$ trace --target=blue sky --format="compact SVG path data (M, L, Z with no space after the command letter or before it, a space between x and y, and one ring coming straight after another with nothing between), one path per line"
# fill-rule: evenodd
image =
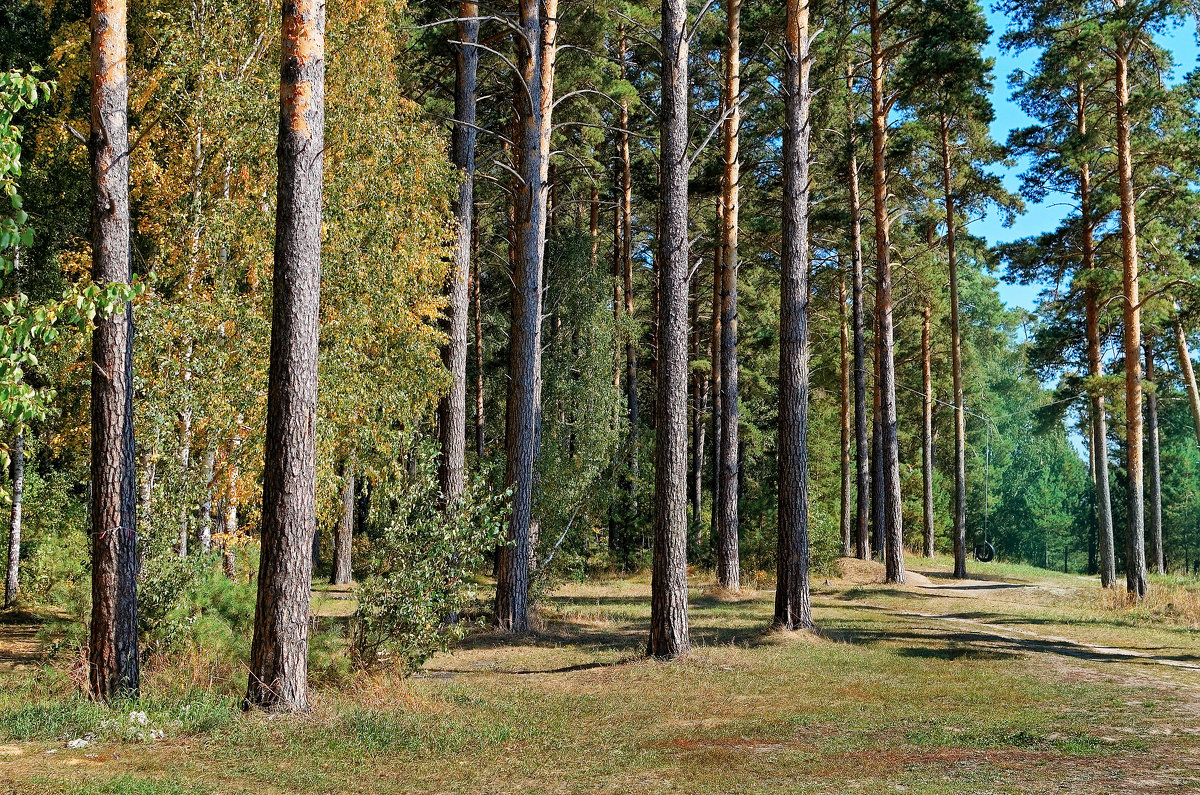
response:
M993 33L986 54L996 59L993 103L997 113L991 130L995 139L1004 143L1010 130L1029 125L1033 121L1012 102L1008 79L1015 69L1031 67L1038 53L1030 51L1016 56L1000 52L998 38L1009 25L1004 13L989 9L988 17ZM1025 212L1010 229L1004 227L1000 218L994 214L977 222L971 231L993 242L1006 242L1053 229L1067 212L1067 207L1059 206L1055 196L1050 196L1042 205L1027 204ZM1180 78L1197 66L1200 52L1195 36L1195 26L1189 21L1162 38L1161 43L1174 53L1176 65L1176 78ZM1042 287L1001 284L999 292L1006 304L1032 309ZM1019 163L1003 172L1007 187L1014 192L1019 188L1019 176L1025 164Z

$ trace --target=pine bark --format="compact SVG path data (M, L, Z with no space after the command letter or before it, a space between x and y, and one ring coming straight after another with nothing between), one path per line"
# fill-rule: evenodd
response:
M720 337L721 397L721 431L718 464L717 582L719 586L735 592L740 589L738 484L739 478L739 415L737 283L739 269L740 179L740 22L741 0L727 0L727 48L725 54L725 104L727 111L724 127L724 159L722 233L721 333Z
M11 496L10 528L4 600L5 609L14 606L19 594L19 577L24 486L25 451L24 446L24 431L19 429L15 436L10 456Z
M1133 183L1131 141L1131 122L1129 112L1129 52L1121 44L1116 53L1115 108L1116 112L1118 175L1120 206L1120 226L1124 297L1123 306L1126 391L1126 441L1128 488L1128 522L1126 568L1127 590L1137 598L1144 597L1147 589L1145 547L1144 472L1141 346L1141 317L1136 215L1136 202Z
M866 560L871 556L869 525L871 498L870 464L871 460L871 438L867 415L867 369L864 284L864 265L862 247L862 212L860 195L856 129L859 121L853 107L854 81L853 59L847 62L847 177L849 200L852 267L852 308L854 387L855 463L856 500L855 515L856 554L859 559Z
M131 306L127 303L110 313L98 315L93 333L91 383L91 528L92 604L89 643L89 684L92 695L101 700L139 696L140 682L137 616L137 534L136 525L132 371L133 327ZM91 132L89 142L93 195L92 217L93 281L98 285L128 284L131 278L129 194L127 46L126 25L127 7L124 0L93 0L91 21Z
M924 541L924 555L931 559L935 553L934 488L933 409L934 399L932 380L931 333L931 309L927 304L923 310L922 335L922 381L923 385L922 462L923 489Z
M342 510L335 532L331 577L330 582L334 585L344 585L352 582L352 549L355 520L355 501L356 477L353 465L347 461L342 468L343 485L341 495Z
M1145 344L1145 378L1150 388L1146 395L1146 431L1149 501L1149 525L1148 532L1150 544L1148 564L1154 572L1161 575L1165 573L1165 565L1163 539L1163 516L1161 463L1155 363L1155 353L1152 341L1148 339Z
M1116 579L1115 551L1108 456L1108 435L1105 397L1098 381L1104 376L1101 344L1099 290L1090 280L1085 290L1085 329L1089 374L1093 382L1090 388L1091 442L1097 501L1097 528L1098 566L1102 587L1113 587ZM1098 273L1095 238L1096 222L1093 215L1090 165L1083 163L1079 177L1082 267L1089 279L1093 281ZM1077 87L1077 126L1081 137L1087 132L1086 95L1083 86Z
M519 78L526 88L517 87L519 180L514 197L516 257L512 279L509 377L506 424L506 461L505 484L512 492L506 544L499 552L495 613L498 626L505 631L521 634L529 629L529 593L534 527L533 506L541 395L542 281L547 228L551 118L557 35L557 0L520 0L520 34L517 39Z
M658 658L676 658L686 655L690 647L688 627L686 479L687 465L687 312L689 269L688 208L688 44L686 36L687 0L663 0L662 6L661 209L661 227L659 260L658 357L656 416L655 509L651 620L648 655Z
M966 559L967 555L966 532L966 422L962 364L962 343L956 238L956 220L952 176L952 153L948 118L942 113L940 120L942 159L942 174L945 210L946 244L950 291L952 379L954 398L955 454L954 512L953 519L954 576L959 579L967 578Z
M809 0L788 0L786 7L785 62L783 84L785 119L783 138L783 234L781 275L779 452L778 567L774 619L775 626L789 631L813 627L809 581L808 449L807 445L809 386L808 317L810 122L811 91L810 78Z
M877 277L876 303L879 343L880 454L884 504L878 514L882 520L886 583L905 583L901 487L900 481L892 304L892 281L890 255L890 219L887 209L888 180L886 158L888 112L884 90L885 53L882 40L883 22L878 0L871 0L870 6L873 193L874 204Z
M458 192L452 208L455 220L456 238L453 263L447 292L448 302L443 327L448 339L442 350L442 360L451 377L450 392L439 400L437 415L440 440L439 485L442 498L449 504L459 501L465 488L466 425L469 295L472 253L476 132L476 88L479 58L478 40L479 28L477 2L459 2L459 18L457 28L455 99L455 122L452 134L452 160L460 173Z
M1194 429L1198 446L1200 446L1200 389L1197 385L1197 381L1189 350L1187 338L1181 319L1176 317L1174 324L1175 337L1180 369L1189 401L1189 405L1192 416Z
M840 319L840 446L841 458L840 525L843 557L851 556L853 549L852 530L853 496L851 407L851 364L849 334L847 318L847 295L845 273L840 268L838 288Z
M276 224L271 334L264 461L260 567L246 705L273 711L305 711L309 708L307 674L308 637L312 560L311 542L316 525L315 504L315 447L321 258L322 187L325 113L324 4L315 0L294 0L283 5Z

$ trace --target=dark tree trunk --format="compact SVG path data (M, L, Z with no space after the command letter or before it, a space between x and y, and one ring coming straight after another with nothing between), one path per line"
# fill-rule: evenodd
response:
M927 304L923 311L922 336L922 376L923 384L922 465L923 487L924 543L924 555L931 559L935 553L934 492L933 476L934 472L933 419L934 394L932 380L931 331L931 309Z
M740 178L740 20L741 0L727 0L727 49L725 55L725 105L728 110L724 125L724 211L722 217L722 266L720 343L721 391L721 432L718 463L717 581L720 586L732 591L740 590L738 481L739 477L739 451L738 310L737 282L739 270Z
M137 611L138 540L136 528L132 369L133 327L131 306L126 302L110 314L98 314L93 335L91 379L91 526L92 604L89 647L89 686L93 696L106 702L119 697L138 697L140 686ZM131 278L130 250L126 4L124 0L96 0L91 7L91 132L93 280L98 285L128 284Z
M500 629L521 634L529 629L529 587L534 546L533 496L538 445L541 388L542 280L547 224L551 119L557 31L557 0L520 0L520 24L522 35L517 38L519 77L527 89L517 89L520 180L514 196L516 259L513 275L509 375L506 426L506 485L513 493L507 532L508 544L500 548L495 613Z
M675 658L686 655L690 647L688 624L686 484L687 461L687 314L689 259L688 216L688 44L686 36L687 8L686 0L662 0L661 223L659 262L658 357L656 422L655 513L651 619L648 655L659 658Z
M883 521L886 582L902 584L905 580L902 503L900 481L892 307L892 284L890 254L890 219L887 209L888 179L886 161L887 131L887 109L884 94L884 71L883 24L878 0L871 0L870 9L872 88L873 165L877 278L876 310L880 343L879 379L880 403L881 471L884 481L884 504L878 514Z
M24 453L24 430L18 430L12 447L10 468L11 478L11 496L10 531L4 601L4 607L9 608L14 606L19 593L19 579L25 458Z
M352 548L356 506L355 495L356 478L353 466L347 461L343 466L342 509L340 519L336 527L333 548L332 569L330 582L334 585L344 585L352 582Z
M862 249L862 217L859 183L856 131L858 120L853 107L853 91L854 73L852 59L847 64L847 140L848 160L847 183L850 195L849 200L852 265L852 308L853 342L856 493L855 524L856 554L859 559L866 560L870 558L869 518L871 502L870 485L870 434L867 417L867 368L864 295L864 271Z
M950 291L952 380L954 397L955 451L954 514L953 518L954 576L960 579L967 578L966 559L967 554L966 535L966 448L965 402L963 388L961 328L956 241L956 220L952 176L952 157L948 118L943 114L940 118L940 126L942 157L942 174L946 221L946 241Z
M465 488L466 423L469 292L472 254L476 133L476 87L479 58L478 39L479 23L476 19L478 7L477 2L459 2L458 43L456 47L455 123L452 135L452 159L461 176L457 197L453 204L456 232L454 260L447 291L448 303L443 328L448 338L442 352L443 363L451 375L450 392L439 401L437 413L440 440L439 486L443 500L448 504L459 501Z
M308 710L307 657L312 564L311 540L315 525L315 457L324 132L324 4L313 0L295 0L284 5L282 23L281 84L273 306L264 463L260 568L246 705L274 711L304 711Z
M840 319L840 429L841 433L840 446L841 460L840 523L843 557L849 557L853 552L852 523L853 479L851 463L852 456L851 401L851 364L849 334L847 318L847 305L846 282L844 270L840 268L838 288Z
M809 583L810 555L808 529L808 405L809 395L808 316L810 123L809 116L812 94L810 84L809 0L788 0L786 8L785 71L782 85L785 104L785 121L783 137L783 226L780 327L780 356L778 564L774 625L789 631L813 627Z
M1146 433L1148 468L1149 510L1149 529L1150 550L1148 563L1154 572L1161 575L1165 573L1165 566L1163 540L1162 488L1157 389L1153 341L1148 339L1145 344L1145 378L1149 388L1146 397Z
M1117 50L1115 82L1118 174L1120 207L1120 224L1124 296L1123 306L1126 389L1126 429L1128 522L1126 568L1128 591L1137 598L1145 596L1147 589L1145 547L1143 419L1141 356L1141 318L1135 194L1132 175L1131 126L1129 111L1129 54L1122 44Z

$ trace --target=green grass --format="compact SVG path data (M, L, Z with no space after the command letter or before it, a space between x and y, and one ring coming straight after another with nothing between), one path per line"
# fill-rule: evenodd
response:
M419 675L404 681L388 674L360 675L315 689L313 714L295 719L239 712L243 672L201 690L170 686L179 673L155 669L147 675L147 698L137 707L167 735L160 741L138 741L117 724L128 720L128 705L112 712L72 696L62 674L20 672L0 675L0 755L0 791L63 793L558 792L833 793L901 788L920 793L1110 792L1113 774L1150 775L1182 792L1195 783L1200 738L1186 732L1198 703L1194 690L1136 664L1089 661L1028 650L899 613L915 600L930 612L972 609L1002 623L1047 609L1038 603L1006 613L995 603L872 585L819 587L814 600L821 636L786 637L769 632L771 593L730 600L705 587L693 588L691 618L696 650L686 662L662 663L642 659L649 608L645 580L566 585L544 600L541 630L519 641L483 632L469 638L453 654L436 656ZM98 740L83 750L65 749L65 740L90 731Z

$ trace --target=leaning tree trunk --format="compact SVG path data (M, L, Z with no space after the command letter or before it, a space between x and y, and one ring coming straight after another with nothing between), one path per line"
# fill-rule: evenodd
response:
M520 91L517 101L518 114L520 182L514 196L516 258L513 276L510 339L509 385L507 398L505 483L512 493L506 545L500 548L495 613L500 629L521 634L529 629L529 589L534 540L533 496L538 445L541 388L542 278L547 225L550 143L550 113L552 104L557 32L557 1L545 0L545 18L539 0L522 0L520 11L521 36L517 39L519 78L528 91Z
M1093 283L1085 289L1085 327L1090 383L1091 446L1093 453L1097 503L1097 543L1099 555L1099 572L1102 587L1113 587L1116 579L1114 540L1108 458L1107 424L1104 392L1100 384L1103 373L1101 342L1099 294ZM1090 167L1086 163L1081 167L1079 189L1080 199L1082 267L1092 280L1096 277L1097 267ZM1078 129L1081 136L1086 133L1085 94L1081 86L1078 91Z
M687 0L662 0L661 210L660 277L658 315L658 357L656 422L655 511L651 617L648 655L659 658L676 658L686 654L690 647L688 627L686 478L687 464L687 312L689 269L688 206L688 44L686 36Z
M1123 306L1126 389L1126 439L1128 490L1128 524L1126 570L1128 591L1138 598L1144 597L1147 589L1145 552L1144 479L1141 349L1141 318L1136 216L1136 202L1133 183L1131 141L1131 122L1129 112L1129 53L1123 48L1118 50L1115 60L1116 72L1116 102L1117 148L1120 208L1120 225L1124 296Z
M856 131L858 121L853 104L854 69L852 59L847 62L847 143L848 159L847 180L849 198L852 268L852 308L853 342L856 493L855 524L856 554L859 559L868 560L871 556L869 531L871 435L868 427L867 410L867 367L864 296L864 271L862 249L862 213L859 186Z
M878 0L870 0L871 59L872 148L877 276L876 309L879 334L879 367L881 464L877 469L882 473L884 504L878 514L883 521L883 536L885 556L885 582L902 584L905 580L902 503L900 477L895 365L892 311L892 282L890 256L890 220L887 208L888 179L886 161L887 131L887 107L884 95L884 71L883 22Z
M1181 319L1176 317L1174 327L1179 364L1188 397L1198 447L1200 447L1200 392L1190 356L1187 338Z
M330 582L334 585L345 585L352 582L352 548L355 519L355 495L356 479L353 465L347 462L343 464L342 511L336 528L333 549L332 569Z
M721 587L734 591L740 590L738 482L739 478L739 401L737 316L738 306L737 282L739 269L738 244L740 217L740 20L741 0L727 0L727 49L725 55L725 104L727 111L724 127L724 211L722 217L722 257L720 362L721 372L721 436L719 440L718 476L719 506L717 533L717 582Z
M851 462L852 431L851 426L851 367L849 333L847 318L847 305L846 283L844 269L839 268L838 290L840 321L839 337L840 347L840 465L841 482L840 499L840 525L843 557L850 557L853 549L852 536L852 518L853 480Z
M89 645L89 686L93 696L106 702L119 697L138 697L140 686L137 614L137 534L136 530L132 368L133 322L129 302L97 316L92 345L91 410L91 529L92 603ZM130 283L131 277L129 195L127 45L125 0L94 0L91 19L91 132L89 144L92 173L93 281L100 287Z
M923 511L924 517L924 555L931 559L935 553L934 492L933 406L934 398L932 379L931 334L931 309L927 304L923 311L922 336L922 381L923 385L922 438Z
M453 205L456 233L454 260L447 291L448 303L443 328L448 338L442 350L442 361L451 376L450 390L438 403L437 414L440 446L439 467L439 489L446 504L458 502L465 488L466 423L468 334L474 200L474 183L476 136L476 87L479 57L477 44L479 29L477 2L459 2L458 43L456 47L455 119L452 137L452 159L460 174L458 193Z
M809 117L812 95L810 83L809 0L787 0L786 14L784 94L785 118L783 137L783 231L781 278L780 347L778 562L774 624L789 631L813 627L809 583L810 557L808 527L808 404L809 396L808 317L810 123Z
M942 174L946 220L946 239L950 294L952 379L954 398L955 452L954 512L953 521L954 576L960 580L967 577L966 560L967 555L966 534L966 431L962 365L962 344L956 239L956 221L952 182L952 157L948 118L942 113L940 120L942 159Z
M24 448L24 431L19 429L15 437L11 453L10 467L11 481L11 497L10 530L4 600L5 608L14 607L19 593L19 577L25 461Z
M1155 360L1152 340L1147 340L1145 344L1145 378L1150 387L1146 397L1146 433L1148 468L1149 504L1149 535L1150 543L1149 564L1157 574L1165 574L1165 565L1163 541L1162 485L1158 411L1157 400L1157 384L1155 378Z
M324 4L315 0L298 0L284 4L282 22L281 83L273 305L264 460L260 566L246 705L279 712L308 710L307 656L312 560L311 542L315 528L315 440L318 373L318 332L321 255L322 183L324 143Z

